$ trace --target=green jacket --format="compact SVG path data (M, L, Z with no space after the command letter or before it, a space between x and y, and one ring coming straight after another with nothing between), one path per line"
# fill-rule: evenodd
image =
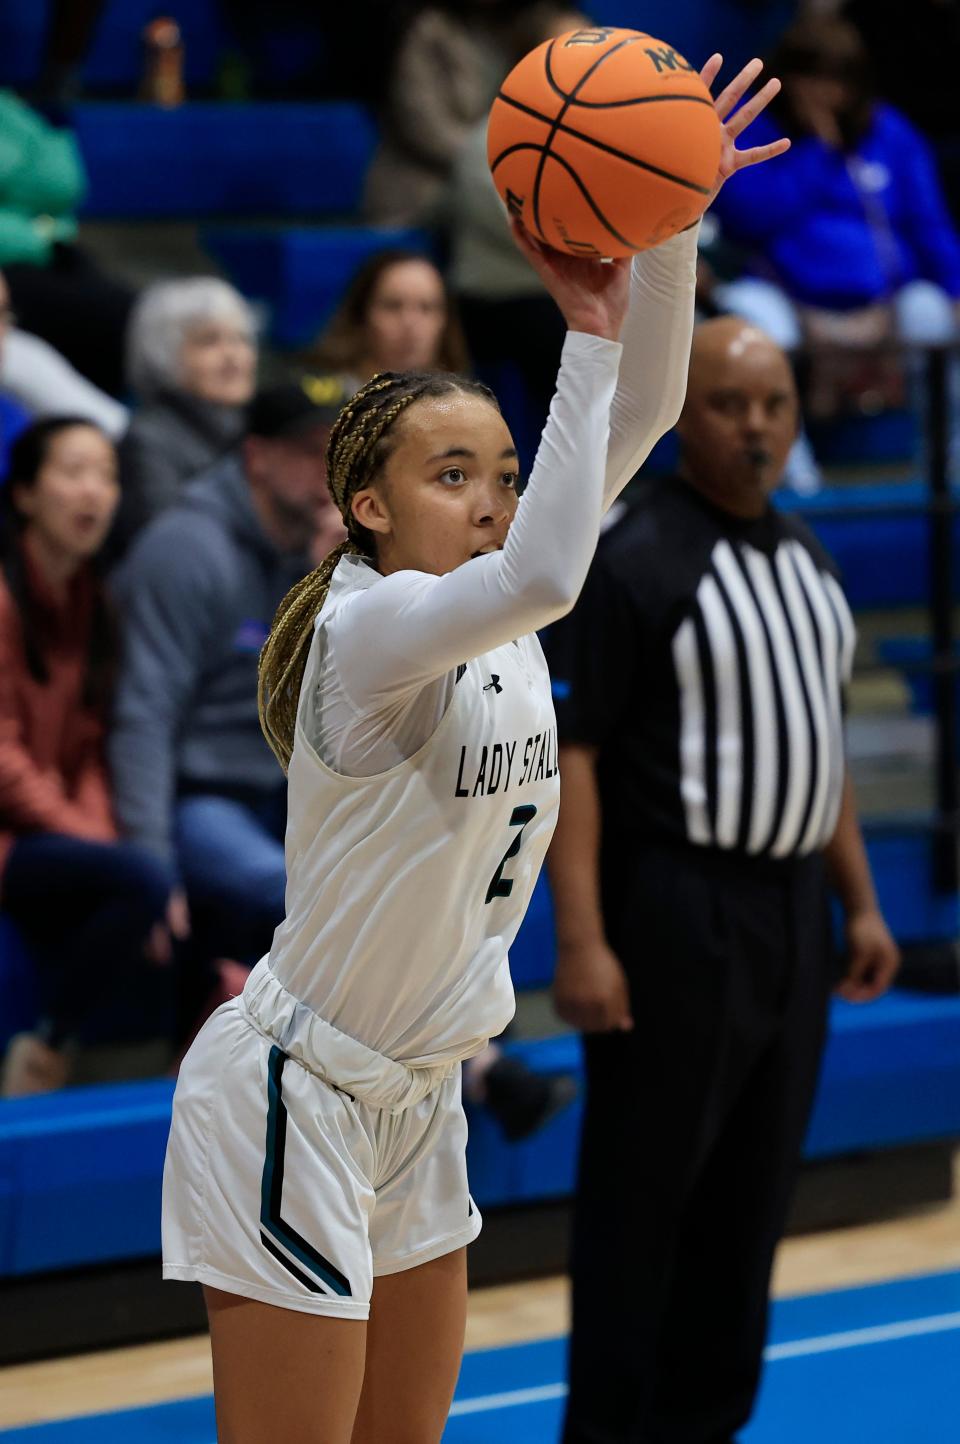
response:
M74 214L87 184L79 151L73 134L55 129L11 92L0 90L0 267L22 261L44 266L49 260L54 241L72 238L76 233Z

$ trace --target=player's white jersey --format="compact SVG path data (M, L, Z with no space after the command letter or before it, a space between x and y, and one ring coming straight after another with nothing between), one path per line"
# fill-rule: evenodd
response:
M381 1053L409 1063L469 1056L502 1030L515 1009L507 953L522 920L554 829L559 802L556 727L547 666L535 634L492 650L459 666L451 703L434 733L414 756L385 772L366 777L341 776L324 765L303 732L303 708L317 675L322 639L315 633L303 680L288 792L286 919L275 934L268 964L282 984L308 1008L343 1032ZM347 573L341 564L319 627L344 595ZM375 585L379 579L372 569L352 567L350 587Z

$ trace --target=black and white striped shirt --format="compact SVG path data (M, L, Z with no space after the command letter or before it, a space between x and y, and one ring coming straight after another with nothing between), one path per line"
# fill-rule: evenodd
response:
M648 483L630 513L603 539L585 591L573 614L546 634L561 738L596 745L606 838L667 836L696 845L778 858L809 854L828 843L836 826L844 778L843 697L853 661L855 629L832 562L804 523L771 509L760 519L746 521L719 510L678 479Z

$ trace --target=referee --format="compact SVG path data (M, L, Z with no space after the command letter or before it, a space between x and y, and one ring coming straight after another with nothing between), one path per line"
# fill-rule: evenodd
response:
M771 1263L784 1223L818 1074L830 995L839 978L832 947L827 883L837 891L846 919L846 960L840 995L861 1003L883 994L898 967L897 949L878 910L844 761L843 711L856 637L833 563L807 528L768 503L797 431L798 404L789 364L772 341L740 320L724 317L699 327L692 354L678 477L645 484L639 503L604 536L581 602L547 637L561 738L562 807L549 861L557 924L556 1008L585 1037L587 1095L574 1228L573 1321L565 1444L730 1444L751 1413L761 1367Z

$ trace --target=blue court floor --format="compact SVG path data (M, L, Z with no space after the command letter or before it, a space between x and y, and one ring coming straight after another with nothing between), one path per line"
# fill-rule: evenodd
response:
M756 1418L743 1436L743 1444L957 1444L960 1439L960 1270L865 1287L787 1299L776 1303L764 1387ZM450 1444L556 1444L563 1403L564 1344L559 1338L467 1355L444 1440ZM203 1398L0 1432L2 1444L183 1444L215 1444L213 1399Z

